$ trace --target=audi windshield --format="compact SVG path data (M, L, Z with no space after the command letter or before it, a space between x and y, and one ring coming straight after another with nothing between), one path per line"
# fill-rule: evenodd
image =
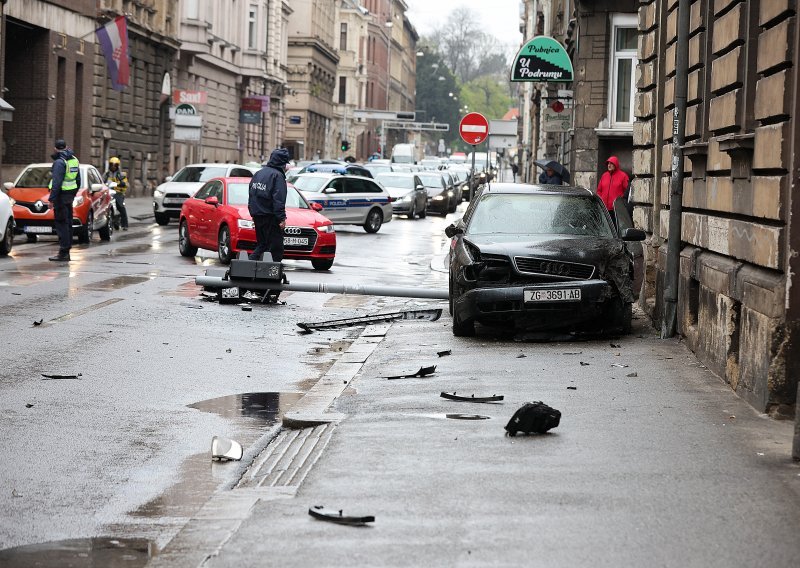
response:
M467 233L473 235L498 234L518 234L522 235L541 234L580 235L610 238L614 237L613 230L600 202L576 196L551 194L500 194L484 193L476 206L468 223Z

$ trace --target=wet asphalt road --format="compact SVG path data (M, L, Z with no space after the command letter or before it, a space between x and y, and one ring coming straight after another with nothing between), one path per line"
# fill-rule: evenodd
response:
M233 484L245 465L222 467L209 461L210 437L221 434L241 441L249 458L268 442L279 415L322 375L358 330L338 330L302 336L295 323L357 316L415 305L415 300L321 294L283 293L284 305L255 305L252 313L204 299L193 278L218 262L214 254L202 251L196 259L183 259L177 251L177 224L159 228L146 216L146 203L126 233L116 232L109 244L100 242L96 234L91 245L73 247L69 265L47 261L57 248L53 236L30 245L20 236L9 258L0 259L0 314L2 366L0 370L0 425L5 443L0 467L0 549L64 539L135 534L163 546L215 489ZM315 272L307 262L286 261L289 280L446 286L446 275L430 270L431 257L441 251L447 219L431 216L424 220L395 219L372 236L359 227L339 226L337 259L330 272ZM243 400L229 396L244 393L276 393L259 399ZM137 203L129 200L129 211L136 217ZM43 374L77 377L48 380Z

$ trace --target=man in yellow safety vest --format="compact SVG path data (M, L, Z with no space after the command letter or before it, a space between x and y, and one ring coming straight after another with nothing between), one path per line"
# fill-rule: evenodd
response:
M48 259L52 261L70 261L70 252L73 235L72 225L73 211L73 202L76 196L78 188L81 186L80 165L78 160L63 139L57 139L54 145L56 151L53 155L52 178L49 185L50 191L49 201L51 202L54 212L54 223L59 242L59 251L57 255Z

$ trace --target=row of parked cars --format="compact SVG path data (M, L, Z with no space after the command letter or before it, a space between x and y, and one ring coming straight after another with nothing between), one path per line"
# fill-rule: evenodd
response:
M316 270L327 270L332 266L336 247L334 224L349 224L361 226L367 233L375 233L396 214L404 215L411 219L426 217L428 212L444 215L454 211L462 199L465 177L447 171L429 170L415 172L390 171L373 175L365 166L331 161L306 165L289 172L287 178L289 189L287 200L287 225L284 231L285 258L310 260ZM199 248L216 251L222 263L227 263L240 252L253 250L256 244L255 229L247 207L249 180L258 168L231 164L193 164L183 168L155 190L153 204L156 221L163 226L176 218L179 223L179 252L185 256L194 256Z
M52 163L33 163L24 168L14 182L5 182L4 187L5 191L0 193L0 256L9 255L16 235L25 235L29 242L36 241L40 235L55 235L53 207L48 200ZM99 171L92 165L80 164L81 184L76 193L73 203L73 213L72 226L74 234L80 243L89 243L95 230L99 233L101 240L109 241L117 223L112 189L105 184Z

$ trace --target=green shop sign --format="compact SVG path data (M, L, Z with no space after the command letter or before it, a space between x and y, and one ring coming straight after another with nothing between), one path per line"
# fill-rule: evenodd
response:
M573 82L574 74L572 63L563 46L557 41L551 37L545 36L537 36L526 43L520 50L514 60L511 78L511 82Z

